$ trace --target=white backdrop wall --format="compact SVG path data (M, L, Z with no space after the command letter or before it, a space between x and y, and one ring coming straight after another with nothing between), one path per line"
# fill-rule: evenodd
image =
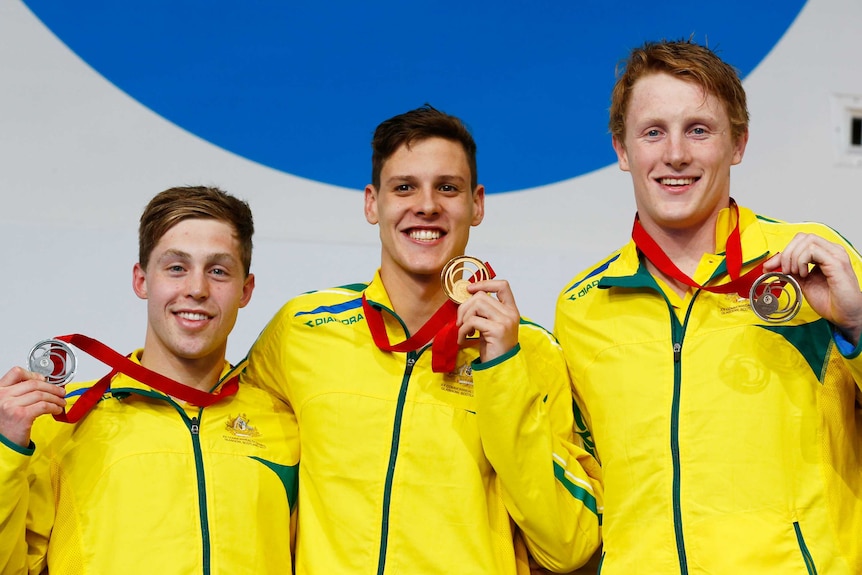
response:
M229 358L239 361L269 318L286 299L298 293L322 287L370 280L380 260L376 229L364 222L360 192L313 182L270 169L220 149L171 124L127 96L81 61L17 0L0 0L0 266L0 370L24 362L30 346L40 339L65 333L82 332L126 353L144 343L145 305L131 290L131 268L137 257L136 222L145 203L157 192L175 185L217 185L247 200L254 210L257 229L253 265L258 284L250 305L242 311L229 345ZM862 167L838 163L831 103L834 95L862 95L862 53L858 49L862 4L857 0L810 0L782 39L745 81L751 115L751 138L742 164L733 171L733 194L741 203L769 216L792 221L813 220L829 223L861 247ZM551 328L555 296L573 275L626 241L634 210L629 176L614 165L543 188L488 196L485 222L473 232L469 253L492 262L499 276L511 280L522 313ZM80 378L98 377L106 370L98 361L83 359Z

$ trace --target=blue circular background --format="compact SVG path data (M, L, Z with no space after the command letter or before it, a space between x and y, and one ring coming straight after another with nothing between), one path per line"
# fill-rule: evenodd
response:
M25 3L74 52L116 86L163 117L194 134L232 152L286 173L359 190L370 180L370 137L379 121L426 103L463 118L478 142L479 177L490 193L524 189L575 177L610 164L615 160L607 130L607 109L616 65L632 47L646 40L689 38L707 44L746 76L777 43L806 2L797 0L766 4L729 0L720 3L660 2L459 2L411 3L391 1L368 3L341 1L303 2L153 1L144 3L29 0Z

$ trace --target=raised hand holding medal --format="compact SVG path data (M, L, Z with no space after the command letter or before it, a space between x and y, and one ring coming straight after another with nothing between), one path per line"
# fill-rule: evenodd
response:
M458 349L469 344L468 339L475 332L479 332L480 359L487 361L508 351L517 343L517 331L520 317L508 284L505 280L494 280L494 272L490 265L468 256L457 256L448 262L441 272L441 287L450 299L415 333L400 343L391 343L386 333L381 308L363 296L362 305L370 331L377 347L386 351L407 352L421 348L432 340L432 365L435 372L447 373L455 369ZM492 294L497 297L471 297L481 293ZM473 275L464 277L471 268L475 268Z
M846 247L815 234L797 234L780 253L773 257L764 264L763 269L767 272L778 270L795 278L808 304L815 312L838 328L851 343L858 344L862 330L862 291L847 250L852 250L848 243Z
M124 356L98 341L80 334L69 334L38 342L30 351L28 362L31 371L44 377L46 382L59 386L68 382L74 374L77 362L75 354L68 344L72 344L113 369L84 392L69 412L55 413L54 417L59 421L73 423L77 421L87 413L107 390L114 375L122 373L158 391L191 404L203 407L213 404L221 398L235 394L238 387L238 373L220 386L218 391L209 393L182 384L131 360L128 356Z
M518 343L518 330L520 315L508 282L504 280L493 279L495 274L488 264L482 264L480 260L469 256L459 256L448 262L441 273L443 288L452 301L459 303L457 317L458 345L464 347L477 332L481 361L486 362L510 351ZM484 294L496 297L470 297Z
M642 227L636 215L632 233L632 238L637 247L652 264L664 274L686 285L714 293L737 293L740 297L748 299L752 310L761 320L773 323L791 321L802 307L802 292L797 281L790 275L779 270L780 263L768 264L777 261L778 255L742 274L742 253L737 204L732 199L730 206L736 215L736 224L727 239L726 246L726 264L727 272L731 279L728 283L717 285L701 285L681 271Z

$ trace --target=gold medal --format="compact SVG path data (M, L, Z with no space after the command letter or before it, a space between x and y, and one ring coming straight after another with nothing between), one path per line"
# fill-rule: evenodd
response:
M468 256L456 256L445 265L441 273L441 279L443 290L452 301L458 304L464 303L471 295L467 289L471 281L484 281L492 277L486 265L479 259Z
M801 289L796 279L787 274L779 272L766 272L752 284L749 295L749 303L756 316L769 323L780 323L790 321L800 311L802 304L802 294Z

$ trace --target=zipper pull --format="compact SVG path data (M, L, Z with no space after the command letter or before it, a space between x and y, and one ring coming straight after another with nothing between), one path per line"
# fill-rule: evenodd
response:
M679 364L681 357L681 343L675 342L673 345L674 362Z
M193 435L198 435L199 431L199 422L197 417L192 417L190 424L191 422L190 430Z

